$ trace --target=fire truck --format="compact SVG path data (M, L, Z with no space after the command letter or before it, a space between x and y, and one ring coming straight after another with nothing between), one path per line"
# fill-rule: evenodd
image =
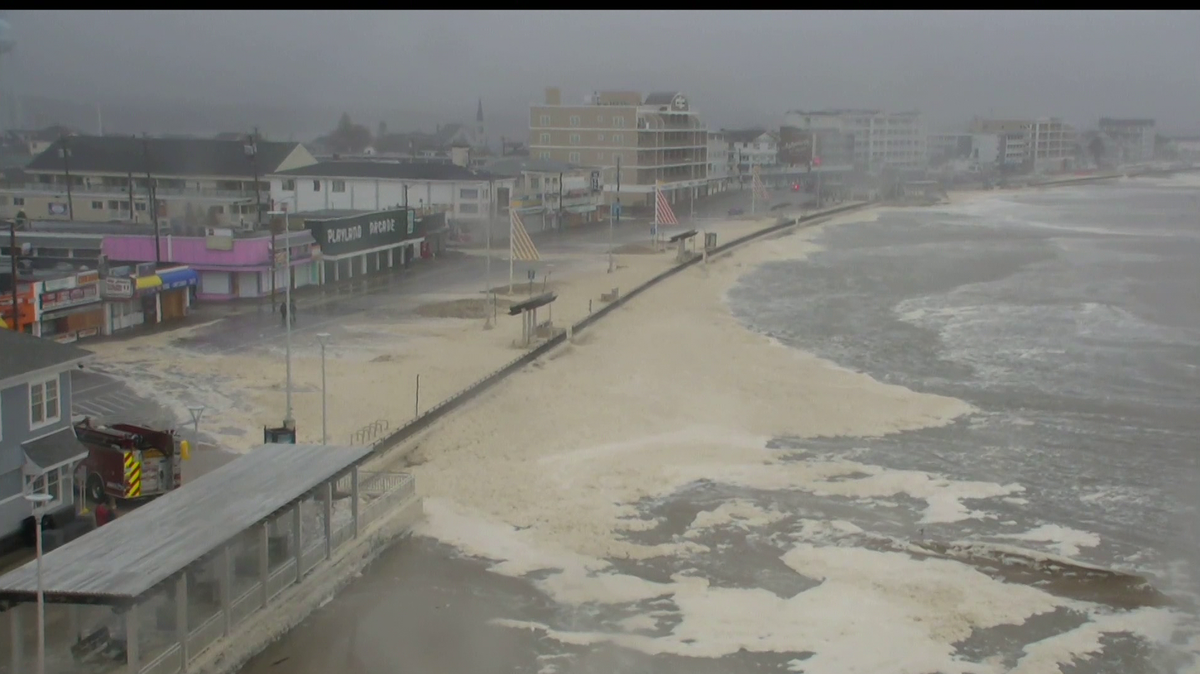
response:
M161 431L130 424L98 425L86 416L75 423L76 437L90 451L81 466L86 470L85 486L88 498L98 503L108 496L126 500L154 498L182 485L182 461L188 453L187 443L179 438L174 431Z

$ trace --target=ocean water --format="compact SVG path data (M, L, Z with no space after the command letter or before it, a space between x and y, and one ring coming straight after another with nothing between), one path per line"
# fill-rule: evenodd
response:
M1200 183L1168 178L997 196L954 207L888 211L876 220L827 228L817 237L824 250L801 260L771 263L749 271L727 295L731 309L746 327L886 382L964 399L978 410L948 426L875 438L774 439L768 447L786 463L837 467L822 478L780 489L718 475L637 505L648 526L623 535L646 545L688 541L696 551L641 560L611 559L603 570L570 568L577 561L545 553L545 563L520 563L521 572L502 572L494 563L546 552L523 547L520 531L497 526L476 539L493 542L495 553L475 557L430 538L414 536L385 553L358 581L246 667L244 672L526 672L544 674L806 672L810 674L1000 672L1108 673L1182 671L1194 649L1200 529L1196 522L1200 408ZM431 509L445 523L443 505Z

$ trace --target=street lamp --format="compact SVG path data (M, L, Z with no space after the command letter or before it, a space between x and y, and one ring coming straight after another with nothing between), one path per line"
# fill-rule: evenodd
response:
M37 674L45 674L45 614L42 561L43 555L42 530L42 520L44 513L44 506L54 499L49 493L25 493L24 498L31 503L33 510L32 514L35 520L36 562L37 583L36 588L37 616Z
M321 351L321 380L322 402L322 444L328 444L327 422L326 369L326 346L331 335L323 332L316 335L320 343Z
M291 326L295 316L291 311L291 305L290 298L291 294L292 276L289 235L290 229L287 209L281 211L277 210L268 211L268 215L274 217L280 215L284 217L285 230L284 243L286 253L285 260L286 273L285 278L285 304L287 311L285 323L286 339L286 409L284 421L284 427L290 430L294 428L292 397L291 331ZM275 254L272 250L273 261Z
M195 405L187 408L191 416L194 427L194 432L198 434L198 424L206 408L204 405Z

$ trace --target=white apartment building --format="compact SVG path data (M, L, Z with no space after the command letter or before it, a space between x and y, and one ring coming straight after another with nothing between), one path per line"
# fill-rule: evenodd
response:
M1099 123L1099 130L1114 140L1120 153L1122 161L1130 163L1147 162L1153 160L1155 153L1156 131L1155 119L1138 119L1100 118Z
M972 134L998 135L1002 139L999 151L1000 163L1009 168L1042 173L1051 173L1069 170L1074 160L1076 137L1074 129L1059 118L1046 117L1035 119L988 119L976 118L972 123Z
M725 132L721 131L709 131L708 136L708 147L707 151L709 186L710 193L728 190L731 174L729 147Z
M558 87L547 88L544 103L530 105L530 158L557 161L602 168L606 198L615 198L618 162L620 166L621 202L628 206L652 206L656 184L662 183L665 196L672 201L706 194L708 189L707 130L698 113L691 109L689 100L681 92L656 92L643 97L639 92L617 91L595 92L578 104L564 104Z
M779 150L778 139L775 135L762 129L747 129L745 130L723 130L728 146L729 161L734 168L735 175L739 172L748 176L754 166L761 168L772 167L778 164L778 154Z
M838 109L818 111L791 111L785 115L784 125L811 131L825 130L840 131L852 138L854 164L857 169L876 172L886 168L917 171L925 169L927 162L926 131L921 113L916 111L892 113L876 110Z
M337 211L379 211L399 206L405 206L422 211L446 211L448 219L470 224L486 221L490 214L492 194L490 188L494 185L497 209L506 208L516 180L510 177L496 177L451 164L374 162L370 161L328 161L274 173L269 176L271 202L274 208L287 208L290 212Z

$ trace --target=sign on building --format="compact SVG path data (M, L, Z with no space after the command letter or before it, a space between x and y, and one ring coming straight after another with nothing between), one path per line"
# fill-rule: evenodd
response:
M104 279L102 294L103 298L120 299L128 299L133 297L134 289L134 283L132 279L128 278L115 277L109 276Z
M814 133L795 127L785 126L780 128L780 139L778 149L778 159L780 164L796 166L808 166L814 155Z
M419 235L412 211L403 209L392 210L327 220L307 220L305 226L312 234L323 255L332 257L391 246L399 243L410 237Z

